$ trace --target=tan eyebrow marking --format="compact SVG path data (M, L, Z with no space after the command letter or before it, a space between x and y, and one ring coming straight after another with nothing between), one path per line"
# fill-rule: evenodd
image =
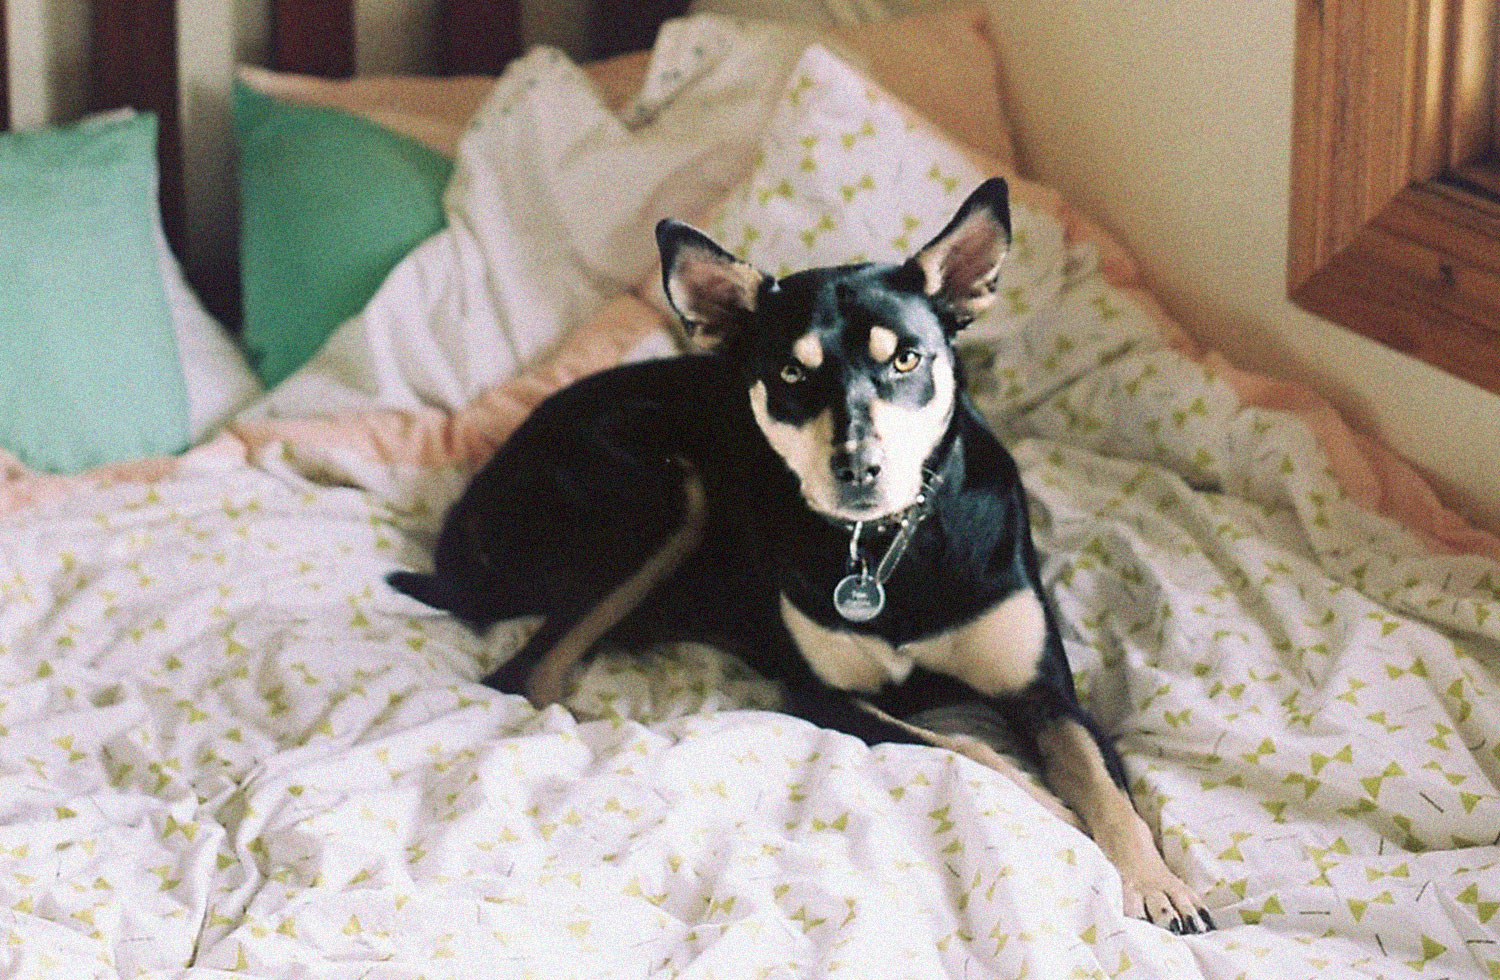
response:
M797 361L809 370L816 370L823 363L824 351L821 342L815 333L809 332L801 337L793 344L792 352Z
M869 354L876 362L881 363L889 361L894 355L899 344L899 339L895 332L886 327L876 326L871 328L868 341Z

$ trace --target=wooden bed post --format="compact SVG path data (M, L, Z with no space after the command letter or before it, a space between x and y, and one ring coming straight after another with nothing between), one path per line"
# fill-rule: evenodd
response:
M439 6L439 30L440 68L447 75L499 75L508 62L522 53L521 13L519 0L444 0Z
M598 59L652 47L658 30L664 21L682 15L687 9L689 0L596 0L590 18L592 46L590 55Z
M6 7L5 0L0 0L0 131L8 130L10 117L8 84L9 76L8 53L6 39Z
M355 26L353 0L276 0L272 4L272 63L277 70L334 78L347 78L355 74Z
M98 111L127 106L155 113L159 120L158 149L162 218L168 238L180 256L184 226L182 154L179 115L176 0L93 0L92 7L93 45L89 108Z

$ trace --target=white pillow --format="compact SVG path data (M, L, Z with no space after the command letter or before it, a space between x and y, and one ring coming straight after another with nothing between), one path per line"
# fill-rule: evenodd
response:
M1004 172L999 163L966 151L856 69L819 45L806 49L772 113L749 176L730 193L702 227L718 244L775 277L812 266L903 261L937 235L982 180ZM998 278L1001 300L963 330L960 346L983 346L1014 360L1038 340L1035 320L1056 308L1070 258L1062 225L1049 214L1027 206L1022 182L1013 181L1011 198L1012 248ZM657 275L642 297L672 316Z
M188 401L189 438L195 445L221 426L240 410L264 394L264 389L234 340L205 307L193 291L168 244L158 218L154 234L158 261L174 327Z
M223 326L210 314L193 291L167 241L158 209L153 224L153 242L174 329L188 401L189 440L196 445L239 411L264 393L264 388L251 370L242 352ZM84 121L108 122L132 117L136 110L126 107L95 114Z
M826 48L808 48L773 111L749 177L728 196L703 230L738 257L777 277L807 267L867 261L901 262L937 235L976 186L996 169L971 156ZM1108 284L1100 272L1094 247L1069 242L1061 205L1051 195L1013 179L1010 206L1012 246L998 277L999 300L962 331L957 343L970 371L969 389L977 404L992 420L1011 415L1139 343L1160 344L1159 332L1149 313ZM665 311L667 302L658 285L650 297Z

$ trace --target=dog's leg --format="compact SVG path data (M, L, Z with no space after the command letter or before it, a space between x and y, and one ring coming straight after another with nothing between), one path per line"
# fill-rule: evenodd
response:
M538 709L562 700L568 675L592 647L611 629L639 605L656 585L669 576L700 543L706 521L706 496L701 478L686 460L678 460L684 474L683 487L684 502L682 524L628 578L580 614L550 615L532 639L508 662L485 679L485 684L514 693L523 692Z
M933 688L949 704L980 700L1006 719L1020 749L1041 763L1043 778L1054 797L1039 788L1003 756L991 751L965 754L1012 777L1053 813L1065 808L1062 820L1089 833L1120 874L1125 912L1182 934L1214 929L1213 920L1196 894L1170 870L1155 844L1152 832L1135 808L1127 790L1123 765L1116 751L1069 691L1061 694L1040 683L1024 693L984 699L971 690L968 697L956 697L936 683ZM960 752L967 743L985 744L972 736L958 735Z
M947 734L904 721L889 714L873 704L861 701L861 706L876 716L913 734L925 743L955 752L1008 777L1053 816L1078 830L1086 830L1078 815L1046 788L1039 785L1028 773L981 738L963 733Z
M996 709L1028 752L1041 762L1045 783L1077 816L1121 874L1126 912L1178 932L1196 932L1213 923L1198 897L1169 869L1155 845L1152 834L1129 798L1123 766L1116 751L1078 703L1061 640L1044 602L1034 605L1042 617L1007 616L1004 603L993 617L980 617L953 647L959 654L932 660L956 692L930 681L938 697L953 703L978 700ZM912 705L901 705L892 713L913 718ZM1028 671L1016 670L1016 664L1034 663ZM1034 651L1029 658L1016 654Z
M906 725L882 713L871 711L861 702L844 692L813 679L809 684L798 684L794 692L790 683L781 710L811 722L816 725L851 735L871 746L886 743L911 744L930 744L915 727Z
M1196 894L1170 870L1156 846L1151 830L1135 808L1123 784L1123 775L1115 752L1083 711L1056 714L1035 728L1035 745L1048 783L1082 819L1086 828L1121 874L1126 913L1165 926L1175 933L1191 933L1214 928L1213 920Z
M924 742L959 753L1010 778L1046 810L1064 822L1080 830L1084 829L1079 817L1033 776L1001 752L1000 748L1013 749L1014 738L1005 722L1004 714L971 686L952 677L917 667L903 684L888 687L861 703L866 709L918 734Z
M779 632L761 639L761 654L777 665L772 674L780 680L782 689L781 711L804 719L816 725L851 735L872 746L888 742L902 744L929 744L916 730L881 712L873 712L855 695L827 684L812 671L788 636Z

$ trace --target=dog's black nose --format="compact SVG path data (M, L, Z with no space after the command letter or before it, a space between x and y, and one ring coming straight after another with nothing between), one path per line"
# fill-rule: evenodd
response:
M851 450L847 449L836 450L831 457L830 464L836 480L842 485L849 488L866 488L873 484L880 473L883 455L877 446L859 446Z

